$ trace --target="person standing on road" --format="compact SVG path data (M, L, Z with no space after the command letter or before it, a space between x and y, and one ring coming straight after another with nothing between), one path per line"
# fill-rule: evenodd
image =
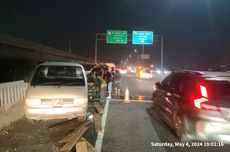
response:
M115 94L120 94L120 85L121 81L120 78L121 80L121 75L118 69L117 71L116 69L115 74L115 79L114 84Z
M108 98L111 98L112 89L113 79L112 81L112 76L108 69L109 68L105 68L104 78L107 83L108 88L107 86L108 92Z
M115 87L115 82L116 76L115 67L112 67L110 72L111 74L112 88L113 91Z
M98 71L100 72L96 73L96 78L99 82L100 89L99 87L100 91L100 101L105 102L106 96L106 92L107 84L105 80L103 78L103 72L102 71Z

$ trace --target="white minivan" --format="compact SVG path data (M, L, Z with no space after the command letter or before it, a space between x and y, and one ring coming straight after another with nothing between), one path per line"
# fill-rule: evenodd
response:
M26 117L29 119L39 120L58 119L68 118L67 119L77 118L82 122L86 117L87 110L88 106L88 97L87 78L83 66L79 64L74 63L60 62L47 62L41 64L37 66L35 72L34 72L30 81L30 86L26 98L25 105Z

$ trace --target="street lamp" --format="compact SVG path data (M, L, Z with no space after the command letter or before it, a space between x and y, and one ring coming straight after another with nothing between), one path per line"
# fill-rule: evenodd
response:
M140 41L142 42L142 54L144 54L144 40Z
M161 36L161 71L163 71L163 35L159 35Z
M97 38L99 34L100 33L96 33L95 44L95 64L97 64Z
M137 49L134 49L134 53L138 55L137 56L138 65L140 65L140 63L139 54L136 53L138 53Z
M100 40L105 40L105 38L102 38L106 35L103 33L96 33L95 40L95 65L98 61L98 56L97 51L98 53L97 46L97 41ZM100 36L99 38L97 37Z
M71 40L69 40L69 53L73 52L71 51L72 49L71 48L72 44L71 46Z

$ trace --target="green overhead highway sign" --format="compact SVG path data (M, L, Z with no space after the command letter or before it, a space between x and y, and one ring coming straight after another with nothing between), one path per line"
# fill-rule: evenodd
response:
M106 43L121 44L127 44L127 31L121 30L107 30L106 35Z

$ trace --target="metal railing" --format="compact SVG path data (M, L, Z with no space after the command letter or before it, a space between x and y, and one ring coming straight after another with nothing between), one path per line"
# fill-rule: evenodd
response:
M2 108L6 110L10 108L12 105L18 101L23 100L25 97L29 83L25 83L22 79L22 81L17 81L4 83L0 83L0 108Z

